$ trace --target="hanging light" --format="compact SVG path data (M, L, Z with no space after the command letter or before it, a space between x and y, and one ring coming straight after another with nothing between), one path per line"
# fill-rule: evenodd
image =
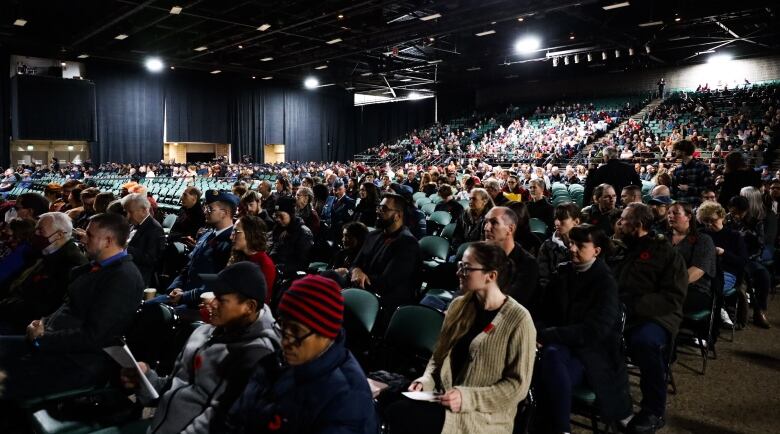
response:
M607 53L604 51L602 51L602 60L606 61L607 59Z
M553 67L557 67L559 62L559 58L555 57L552 58L552 63Z
M634 56L635 52L633 48L629 48L628 51L628 55L630 56Z
M574 63L577 64L578 64L580 60L579 55L580 54L575 54L574 57Z
M591 62L593 57L591 53L587 53L587 61L590 62Z
M569 60L569 56L564 56L564 63L565 65L569 65L570 61Z
M615 49L615 58L619 58L620 57L620 53L619 49Z

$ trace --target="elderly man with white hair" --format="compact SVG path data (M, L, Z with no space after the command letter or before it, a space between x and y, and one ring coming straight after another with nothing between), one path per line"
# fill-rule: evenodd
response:
M153 282L154 271L160 260L165 244L165 236L163 228L150 214L151 205L145 194L135 193L124 197L122 203L128 220L132 226L128 241L127 250L141 274L148 288Z
M63 302L68 284L71 269L88 262L72 238L72 221L63 213L55 212L41 214L37 222L32 244L33 248L41 256L26 269L9 285L7 294L0 300L0 335L23 333L26 327L31 321L50 314L56 310Z

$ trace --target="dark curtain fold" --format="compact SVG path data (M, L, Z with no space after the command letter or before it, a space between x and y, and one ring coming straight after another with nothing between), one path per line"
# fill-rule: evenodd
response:
M285 130L285 90L278 88L264 88L260 93L260 98L257 103L261 105L262 109L262 114L261 119L263 131L261 136L263 144L285 144L285 138L284 134Z
M262 145L259 139L256 118L256 104L255 106L256 93L254 89L249 89L249 91L236 91L232 97L229 124L229 134L231 146L232 160L239 161L243 155L258 156L262 159Z
M97 106L98 141L91 146L91 158L95 163L110 162L136 163L159 161L163 156L164 89L161 76L149 74L142 70L121 68L99 64L89 65L88 74L96 86Z
M285 157L287 161L321 161L326 159L326 138L323 134L323 113L326 109L323 105L322 96L309 91L299 90L287 90L284 96L284 131Z
M354 108L357 126L357 141L356 152L377 146L381 143L388 144L401 136L414 130L426 127L434 123L434 98L420 100L359 106Z
M44 140L73 140L94 141L96 137L95 84L86 80L77 80L43 76L17 75L11 79L12 135L15 139Z
M182 71L177 72L166 77L165 94L165 107L167 122L166 138L170 142L189 142L230 143L230 136L229 113L231 104L230 99L232 92L227 78L214 76L202 77L202 73Z
M10 108L10 53L4 49L0 49L0 167L9 167L10 163L10 137L11 131Z

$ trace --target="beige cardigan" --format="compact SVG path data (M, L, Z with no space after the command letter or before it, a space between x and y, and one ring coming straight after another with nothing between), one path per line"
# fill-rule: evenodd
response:
M461 392L462 403L460 412L455 413L447 409L442 434L468 433L497 434L511 433L518 404L527 396L532 377L536 346L536 331L530 313L514 299L509 297L486 330L475 336L469 347L469 362L462 385L454 387ZM432 357L423 376L416 380L423 384L423 390L431 391L435 388L434 373L436 367ZM453 382L449 353L440 368L441 384L445 390L452 389ZM465 301L463 297L458 297L452 302L454 306ZM444 328L454 319L445 318Z

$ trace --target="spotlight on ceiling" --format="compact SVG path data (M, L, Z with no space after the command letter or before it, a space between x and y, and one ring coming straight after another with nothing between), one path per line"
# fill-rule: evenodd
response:
M615 53L615 58L619 58L620 56L620 51L619 49L615 49L614 55Z
M174 6L170 9L169 13L174 15L178 15L182 12L183 8L180 6Z
M420 93L416 92L412 92L408 94L408 98L412 100L417 100L422 98L422 96Z
M564 56L564 65L569 65L570 62L569 57L570 56Z
M732 60L733 60L733 56L726 54L717 54L719 55L714 55L709 57L707 61L710 64L723 64L727 63Z
M577 64L581 61L580 60L579 54L575 54L574 57L574 63Z
M592 61L593 57L591 53L587 53L587 61L590 62Z
M601 56L603 61L607 60L607 53L604 51L602 51Z
M161 59L157 57L152 57L145 60L145 67L151 72L157 73L161 71L165 67Z
M88 58L90 56L87 54L81 54L77 56L77 58L82 59Z
M309 77L305 79L304 84L305 88L310 89L314 89L318 87L319 85L319 80L314 77Z
M18 18L20 19L16 19L13 24L16 26L23 27L27 24L27 20L26 20L22 18Z
M633 48L629 48L628 51L628 55L630 56L634 56L635 52Z
M265 31L269 29L271 26L272 25L265 23L267 24L263 24L256 29L260 31Z
M528 54L533 52L539 49L541 42L538 37L532 36L526 36L519 40L515 44L515 52L522 54Z
M557 57L555 57L552 59L552 63L553 67L557 67L559 62L559 61Z
M650 46L646 44L645 47L644 47L647 54L650 54L651 50Z

